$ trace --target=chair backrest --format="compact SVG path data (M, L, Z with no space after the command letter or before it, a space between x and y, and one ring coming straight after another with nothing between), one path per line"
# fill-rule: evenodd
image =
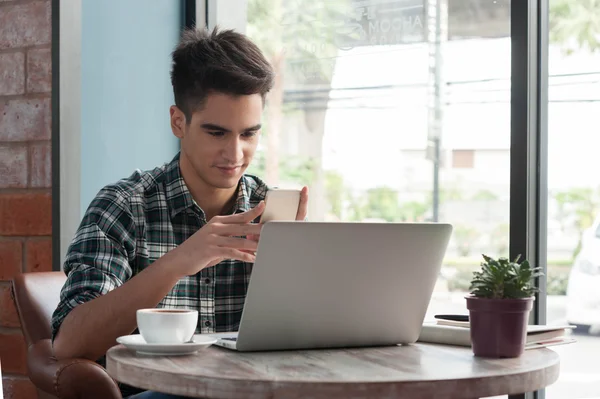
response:
M51 338L51 321L52 315L59 303L60 291L66 280L66 275L62 272L33 272L31 273L23 273L17 276L13 280L13 295L27 345L30 345L42 339L47 339Z
M2 375L1 368L1 362L0 364L0 399L2 399L4 398L3 393Z

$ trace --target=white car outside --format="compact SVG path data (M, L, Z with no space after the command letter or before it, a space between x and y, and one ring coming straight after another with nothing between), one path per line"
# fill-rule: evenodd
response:
M583 235L581 250L576 257L570 272L567 290L567 322L574 324L583 326L600 326L600 216L590 228L586 229Z

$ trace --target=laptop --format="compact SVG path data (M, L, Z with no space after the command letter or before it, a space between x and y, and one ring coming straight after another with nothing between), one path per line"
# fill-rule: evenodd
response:
M238 332L214 334L218 339L216 345L239 351L259 351L380 346L414 343L418 339L434 287L437 280L452 231L452 225L439 223L395 223L297 222L271 221L263 226Z

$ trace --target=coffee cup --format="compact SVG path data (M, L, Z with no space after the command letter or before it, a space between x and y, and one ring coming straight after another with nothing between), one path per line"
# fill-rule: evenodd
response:
M141 335L147 343L154 344L179 344L190 341L192 339L196 329L198 318L198 311L196 310L157 308L151 309L143 309L137 310L136 315L138 329Z

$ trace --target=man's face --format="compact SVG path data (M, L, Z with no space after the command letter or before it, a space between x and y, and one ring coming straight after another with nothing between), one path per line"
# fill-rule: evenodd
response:
M219 93L209 94L201 109L193 113L191 121L185 124L185 117L181 111L173 106L171 110L171 121L174 134L181 139L181 147L182 155L186 156L195 171L197 177L210 187L221 189L236 188L240 179L252 160L258 144L263 106L263 100L259 94L236 96Z

